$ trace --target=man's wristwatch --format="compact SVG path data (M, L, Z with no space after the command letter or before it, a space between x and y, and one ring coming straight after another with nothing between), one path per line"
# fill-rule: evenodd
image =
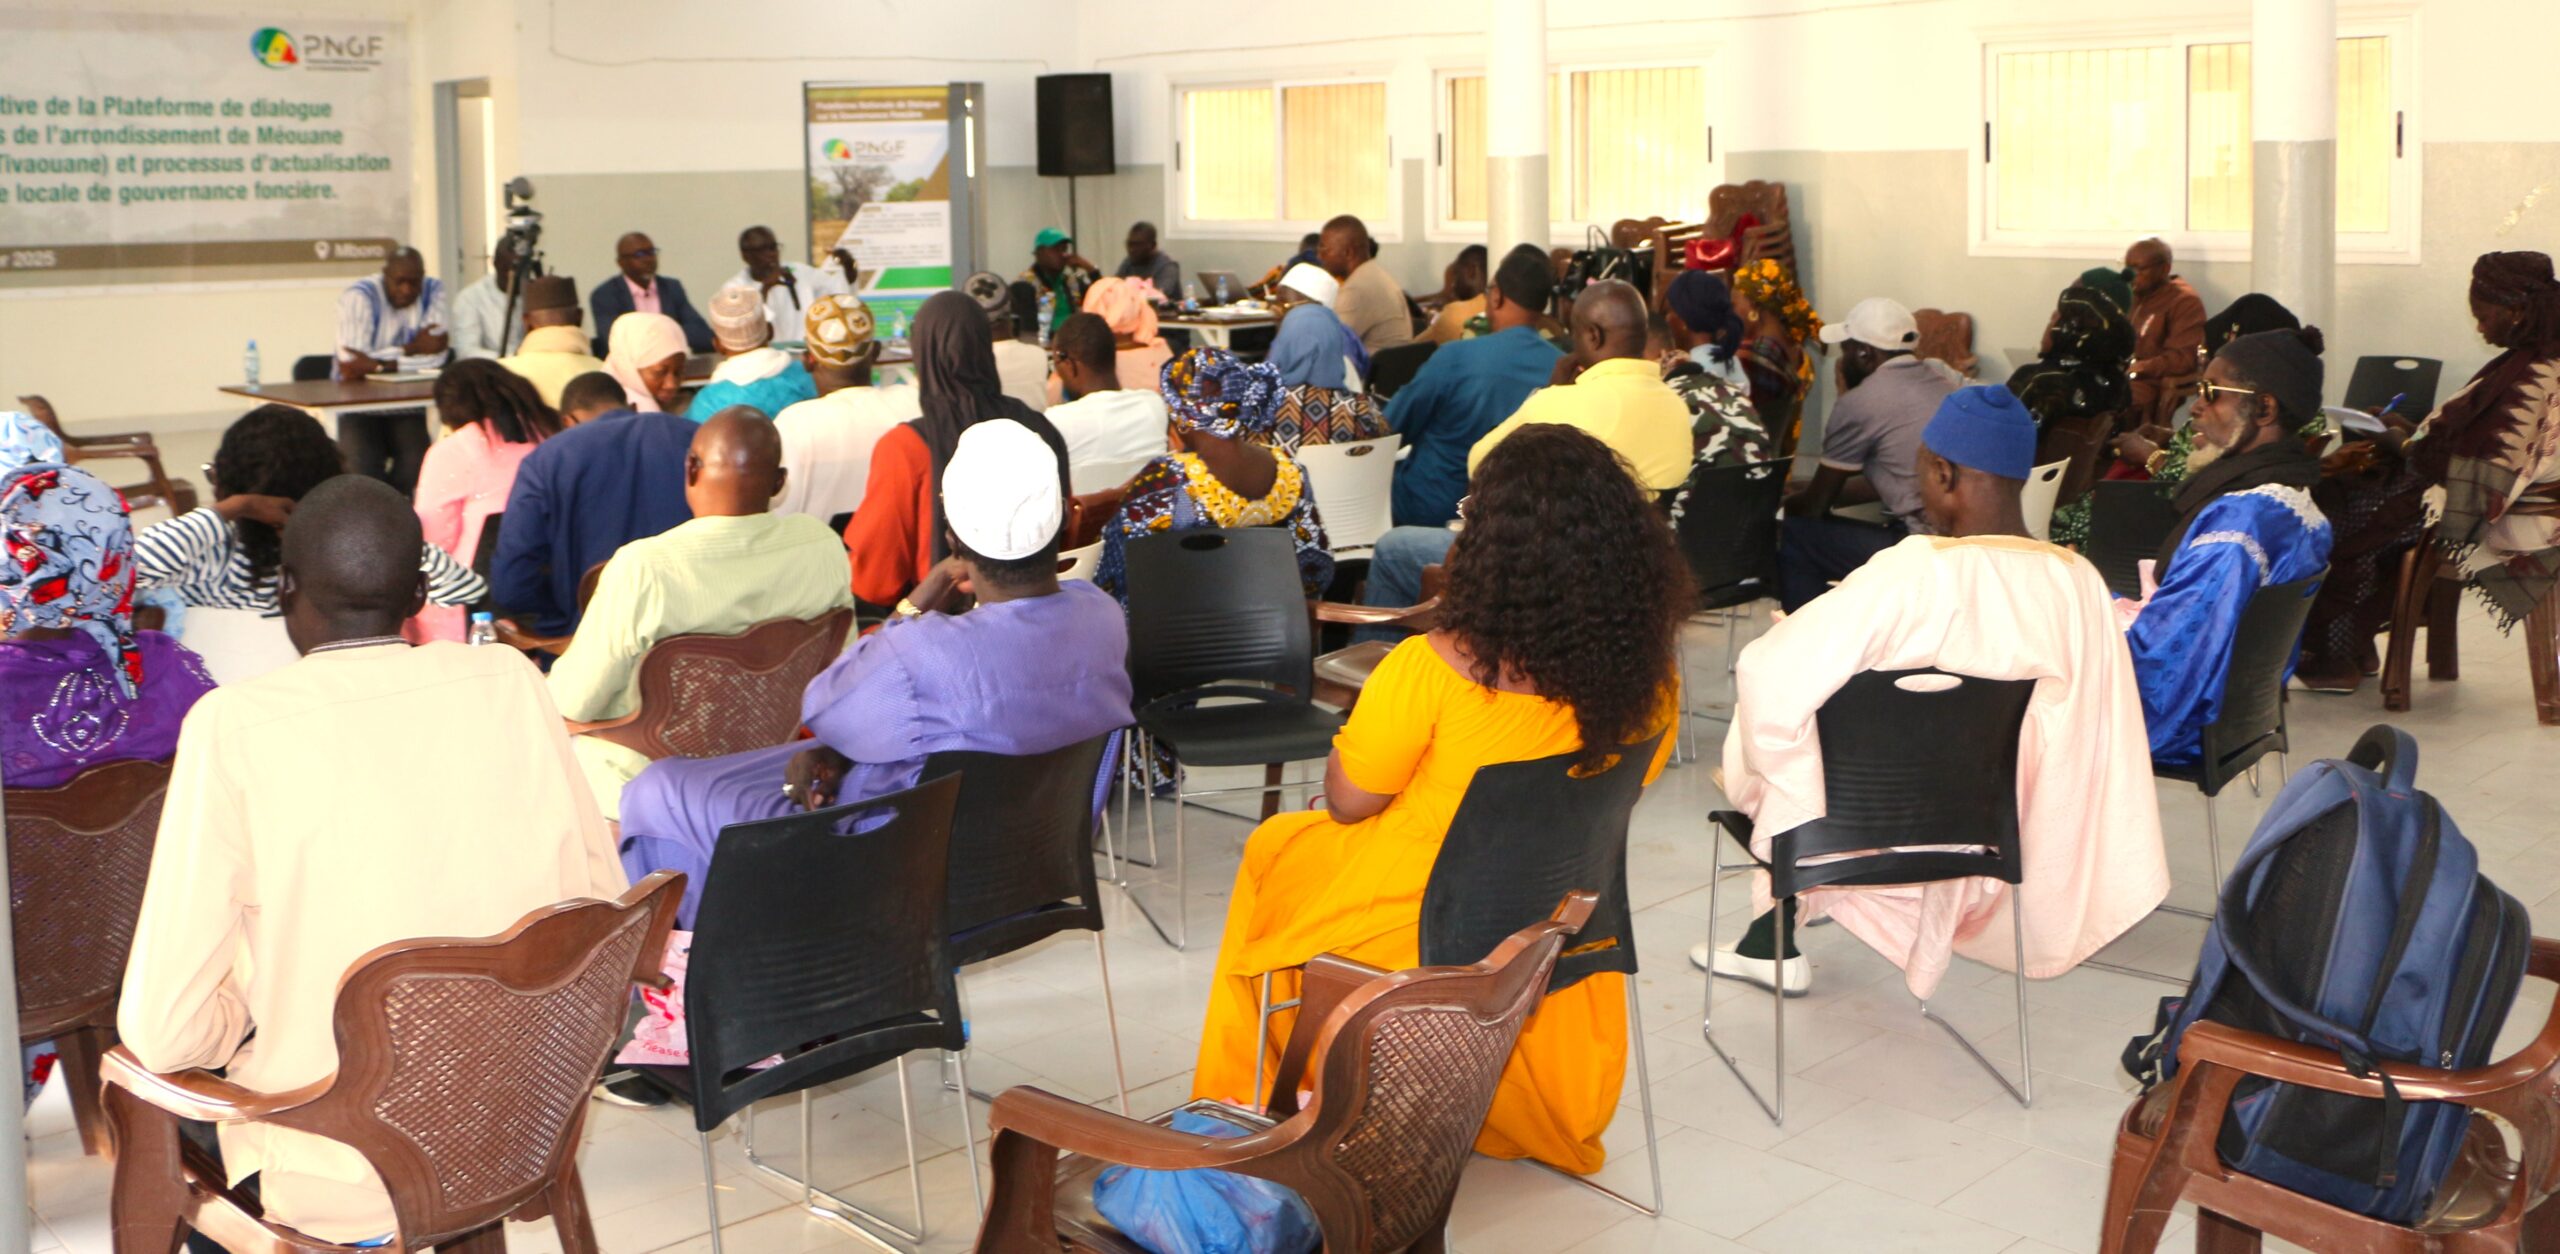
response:
M2145 459L2144 466L2146 473L2156 476L2160 471L2163 464L2168 455L2168 449L2156 449Z
M924 611L909 598L902 597L900 601L894 608L893 613L900 618L910 618L920 617Z

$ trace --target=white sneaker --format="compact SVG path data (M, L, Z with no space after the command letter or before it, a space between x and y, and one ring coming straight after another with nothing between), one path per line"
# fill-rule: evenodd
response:
M1689 950L1689 958L1694 966L1719 978L1732 979L1768 990L1781 979L1778 960L1749 958L1739 955L1735 946L1729 945L1712 951L1702 942ZM1789 998L1803 997L1809 992L1811 973L1810 960L1800 955L1783 963L1783 994Z

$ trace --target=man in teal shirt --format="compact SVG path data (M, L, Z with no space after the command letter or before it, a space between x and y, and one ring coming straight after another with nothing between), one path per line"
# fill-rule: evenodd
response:
M1458 500L1466 493L1469 452L1482 437L1514 413L1532 392L1548 383L1561 353L1534 329L1553 289L1552 269L1545 251L1524 243L1508 252L1485 298L1492 334L1450 343L1438 349L1390 403L1387 421L1413 452L1396 469L1392 493L1393 521L1400 527L1444 528L1456 516Z

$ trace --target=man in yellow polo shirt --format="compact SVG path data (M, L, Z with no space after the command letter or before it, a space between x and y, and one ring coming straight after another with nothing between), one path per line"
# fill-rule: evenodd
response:
M1642 485L1656 493L1678 488L1686 480L1694 455L1686 402L1662 380L1659 367L1646 354L1646 308L1637 290L1623 281L1609 280L1590 285L1574 301L1570 325L1572 349L1557 367L1557 384L1532 393L1514 414L1483 436L1469 451L1470 475L1487 453L1518 427L1533 423L1552 423L1582 429L1620 453Z

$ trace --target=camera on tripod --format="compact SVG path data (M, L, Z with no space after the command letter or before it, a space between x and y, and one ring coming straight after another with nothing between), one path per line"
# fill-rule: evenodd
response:
M505 314L500 326L500 343L507 343L516 332L521 290L529 279L541 277L544 272L539 243L542 227L542 213L531 206L535 192L529 179L520 175L511 179L503 188L506 229L492 251L514 257L512 268L505 281L506 297Z

